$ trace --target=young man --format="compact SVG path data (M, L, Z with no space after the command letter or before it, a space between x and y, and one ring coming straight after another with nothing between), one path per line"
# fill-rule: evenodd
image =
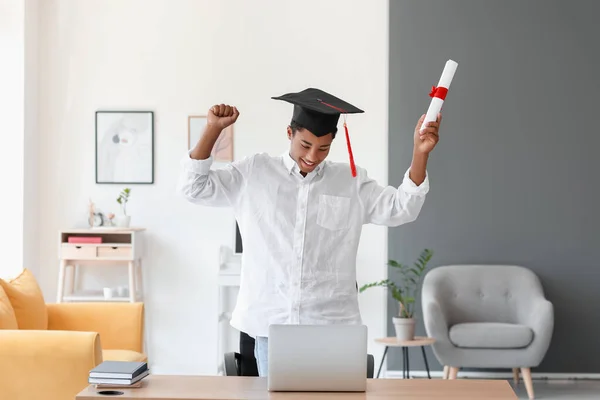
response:
M429 189L426 167L429 154L438 142L438 132L441 115L422 132L418 131L425 115L416 124L412 162L399 188L381 186L361 168L346 164L325 161L336 133L341 113L362 113L360 109L316 88L273 98L295 104L292 120L286 131L291 145L284 154L275 157L264 154L257 154L232 163L223 169L211 170L211 151L221 131L235 122L239 116L238 108L226 105L216 105L209 110L206 130L199 142L183 159L179 191L191 202L208 206L231 206L238 222L244 246L239 294L230 325L255 338L255 350L260 376L268 375L268 329L270 324L361 324L356 286L356 255L363 224L371 223L389 226L396 226L413 221L417 218Z

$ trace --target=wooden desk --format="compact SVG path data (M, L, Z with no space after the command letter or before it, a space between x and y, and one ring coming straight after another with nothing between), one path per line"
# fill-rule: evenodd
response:
M120 389L123 395L109 396L96 393L102 390L120 390L118 389L96 389L91 385L76 396L76 400L96 400L100 399L139 400L191 400L270 399L274 400L283 399L325 399L329 400L354 399L371 399L384 400L388 399L419 400L468 400L472 399L513 400L518 398L506 380L427 380L413 379L409 380L393 379L368 379L367 392L354 393L321 392L317 393L303 392L267 392L267 378L210 376L182 376L152 375L145 378L141 388Z

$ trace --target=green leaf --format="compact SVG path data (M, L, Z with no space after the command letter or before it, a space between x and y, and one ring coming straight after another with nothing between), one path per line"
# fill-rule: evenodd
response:
M396 287L392 288L392 294L393 298L400 302L401 303L403 303L403 297L401 293Z
M386 279L381 281L368 284L360 288L360 293L370 287L380 286L388 289L391 295L400 305L400 316L409 318L413 316L414 312L415 302L420 289L421 282L427 268L427 264L432 258L433 252L428 249L424 249L412 267L394 260L389 259L387 265L397 269L398 273L392 273L398 279Z
M361 293L367 289L373 287L387 287L390 283L390 281L388 280L382 280L384 281L375 282L363 285L359 290Z

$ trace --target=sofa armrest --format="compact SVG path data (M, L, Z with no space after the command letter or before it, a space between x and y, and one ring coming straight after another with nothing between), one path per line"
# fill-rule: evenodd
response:
M530 305L530 310L526 321L522 321L523 324L530 327L534 334L534 338L530 348L532 352L532 365L529 367L536 367L543 359L549 347L553 335L554 325L554 311L553 304L544 298L536 298Z
M445 316L439 303L433 299L428 299L423 305L424 323L426 330L428 336L436 339L436 341L443 342L450 342L449 335L449 327Z
M38 330L0 330L0 397L8 399L43 399L47 400L72 398L87 386L89 371L103 361L100 339L97 333L85 332L44 331Z
M144 321L144 303L127 303L96 302L92 303L69 303L47 304L48 316L48 330L82 331L95 332L100 334L103 349L118 349L142 352Z

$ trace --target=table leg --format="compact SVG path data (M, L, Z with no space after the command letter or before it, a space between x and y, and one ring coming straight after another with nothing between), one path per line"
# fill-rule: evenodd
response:
M130 302L133 303L136 301L136 294L135 273L135 265L133 261L129 261L128 265L129 279L129 294Z
M67 293L70 295L73 295L75 291L76 270L78 266L78 264L72 264L68 266L68 278L66 275L65 278L67 280L68 286L65 288Z
M406 356L407 374L406 378L409 379L410 379L410 372L409 355L409 349L410 348L406 347Z
M378 378L379 378L382 367L388 350L388 346L385 346L385 348L381 362L378 370L377 377Z
M405 378L406 380L406 368L407 366L406 347L402 347L401 350L402 350L403 368L402 370L403 374L402 376L404 380Z
M138 259L136 265L136 294L141 298L142 298L144 294L143 289L143 281L142 270L141 259Z
M425 348L424 346L421 346L423 357L425 364L427 372L428 378L431 379L430 372L426 355Z
M67 265L67 261L66 260L62 260L60 261L59 272L59 276L57 294L57 303L61 303L63 299L65 282L65 278Z

